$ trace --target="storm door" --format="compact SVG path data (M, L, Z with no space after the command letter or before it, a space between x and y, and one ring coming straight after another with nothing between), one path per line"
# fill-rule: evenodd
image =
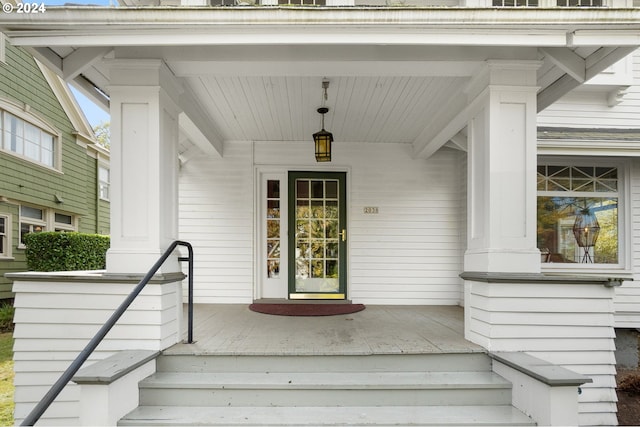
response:
M288 186L289 190L289 299L345 299L346 291L346 177L346 173L289 172Z

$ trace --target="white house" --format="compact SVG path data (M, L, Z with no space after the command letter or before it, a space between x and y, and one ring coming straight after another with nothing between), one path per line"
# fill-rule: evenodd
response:
M640 7L629 0L561 2L549 1L507 2L418 0L397 5L373 0L336 0L300 6L288 1L232 6L186 0L181 3L125 1L121 8L50 7L43 13L0 15L0 29L12 44L25 47L65 79L111 109L111 244L105 273L53 275L16 274L16 419L24 416L124 296L175 239L191 242L195 253L195 302L205 304L249 304L257 300L337 299L375 306L464 306L464 338L491 353L524 353L589 378L578 397L575 384L563 383L562 398L551 392L545 419L535 407L540 386L494 361L494 371L530 392L520 397L514 385L514 406L540 424L616 425L614 328L640 328L640 285L633 281L640 273L640 159L640 54ZM128 349L164 350L182 340L182 272L177 253L161 269L158 281L101 347L91 361ZM82 424L79 386L71 385L45 415L44 423ZM332 133L331 161L316 161L312 135L323 128ZM564 410L573 413L568 419L553 415Z

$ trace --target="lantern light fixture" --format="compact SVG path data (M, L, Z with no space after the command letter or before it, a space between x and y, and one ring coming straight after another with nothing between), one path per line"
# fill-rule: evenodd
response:
M324 105L327 98L327 91L329 84L329 80L323 80L322 85L323 91L322 106L316 110L317 112L322 115L322 121L321 130L313 134L313 136L315 147L315 156L317 162L331 162L331 151L333 139L332 133L325 130L324 116L330 109Z
M573 233L578 246L583 249L583 254L580 262L585 263L593 263L594 261L590 251L595 245L599 236L600 227L595 213L588 208L583 208L577 213L573 228Z
M317 110L322 116L322 126L321 130L313 134L313 137L315 145L315 156L317 162L331 162L331 146L333 139L333 135L329 132L324 129L324 115L330 110L326 107L322 107Z

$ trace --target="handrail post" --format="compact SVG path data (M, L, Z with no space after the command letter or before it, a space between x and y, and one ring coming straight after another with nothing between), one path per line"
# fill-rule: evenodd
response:
M187 242L175 240L167 249L115 311L64 372L35 407L23 420L20 426L33 426L40 418L97 347L142 290L168 258L178 245L186 246L189 253L189 265L188 269L189 275L189 312L188 339L189 343L193 343L193 250L191 244Z

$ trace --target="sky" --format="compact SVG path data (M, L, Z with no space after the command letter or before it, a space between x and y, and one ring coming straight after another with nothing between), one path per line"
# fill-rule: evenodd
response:
M94 103L72 87L71 86L71 90L88 120L91 126L94 127L99 124L103 122L110 122L110 115Z

